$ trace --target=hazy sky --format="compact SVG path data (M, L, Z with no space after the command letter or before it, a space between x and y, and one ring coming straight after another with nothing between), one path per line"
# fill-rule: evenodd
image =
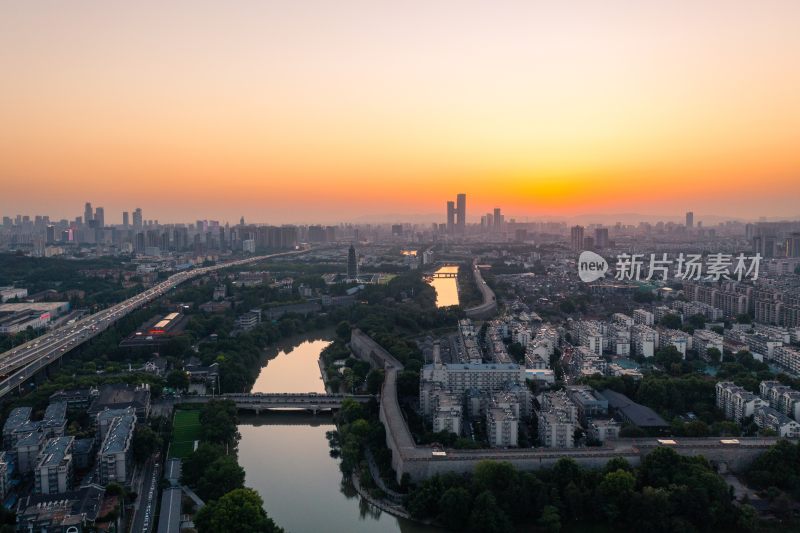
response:
M117 222L123 209L145 208L145 217L169 221L201 217L271 222L347 220L377 213L438 213L457 192L468 193L470 220L497 204L511 215L569 215L588 212L699 213L739 216L800 215L800 0L668 2L632 1L506 2L259 1L82 2L5 0L0 7L0 214L80 215L84 200L106 207L106 220Z

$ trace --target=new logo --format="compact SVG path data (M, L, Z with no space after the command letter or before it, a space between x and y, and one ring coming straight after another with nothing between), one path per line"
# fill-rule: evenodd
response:
M609 269L609 265L603 257L591 251L584 251L579 255L578 266L578 274L580 279L585 282L591 282L602 278Z

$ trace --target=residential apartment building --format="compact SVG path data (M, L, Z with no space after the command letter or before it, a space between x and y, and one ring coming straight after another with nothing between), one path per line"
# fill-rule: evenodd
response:
M648 326L654 325L654 314L650 312L643 309L636 309L633 313L633 320L635 324L642 324Z
M604 346L604 338L603 338L601 325L595 321L579 321L576 326L580 345L584 346L597 355L602 355Z
M800 438L800 423L791 419L784 414L771 407L765 406L756 410L754 417L754 421L759 428L764 429L771 429L780 437L793 439Z
M583 424L587 424L590 419L608 416L608 402L606 398L601 395L591 387L587 385L573 385L567 387L566 392L569 399L576 409L577 419Z
M98 469L100 484L105 485L114 482L124 485L129 481L132 468L132 440L136 424L136 417L128 414L114 419L102 444L98 457Z
M723 351L723 340L722 336L715 332L708 330L695 330L695 331L692 337L692 345L701 358L707 361L709 360L708 351L711 348L716 348L721 355Z
M773 362L779 365L795 375L800 374L800 351L794 348L786 346L781 346L773 348Z
M489 443L491 447L516 447L518 444L518 418L510 407L493 406L486 410L486 430Z
M687 333L682 331L666 328L658 328L659 348L664 348L668 346L674 346L684 359L686 358L686 352L691 346L692 337Z
M762 381L759 388L760 396L768 402L771 407L797 421L800 421L800 391L795 390L788 386L783 384L778 381Z
M73 444L75 439L71 436L50 438L41 450L34 473L35 479L35 492L41 494L55 494L64 493L72 489L74 467L72 453Z
M574 433L578 425L578 409L564 391L544 393L540 398L540 409L537 413L538 421L538 436L541 446L556 448L574 448Z
M431 415L431 419L433 432L447 431L460 436L462 429L463 409L461 401L454 395L441 391L435 397L434 404Z
M635 324L631 329L631 341L634 354L646 357L653 357L657 348L659 340L657 331L647 325L641 324Z
M619 438L619 434L621 427L619 423L612 418L595 418L587 423L587 435L593 439L602 443L608 440Z
M768 402L760 397L731 382L718 382L716 385L716 404L719 409L725 413L726 418L733 420L740 423L746 418L754 415L756 411L760 408L769 406Z

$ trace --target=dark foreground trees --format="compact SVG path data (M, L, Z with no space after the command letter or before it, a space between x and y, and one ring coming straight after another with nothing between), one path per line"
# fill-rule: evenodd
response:
M537 526L537 530L559 531L562 525L602 523L620 530L661 532L715 530L734 530L751 521L749 516L740 517L741 511L733 505L728 486L704 458L682 457L669 448L659 448L646 457L640 467L634 469L622 458L611 460L605 470L584 469L569 459L561 459L552 468L533 472L518 471L508 463L486 461L479 464L471 475L446 474L432 477L413 489L405 502L413 517L434 519L450 529L461 531L516 531L523 527Z
M215 501L210 502L199 511L195 518L195 523L199 533L216 533L224 531L234 531L238 533L282 533L284 530L276 525L267 515L263 508L263 500L255 490L247 488L242 488L231 491Z

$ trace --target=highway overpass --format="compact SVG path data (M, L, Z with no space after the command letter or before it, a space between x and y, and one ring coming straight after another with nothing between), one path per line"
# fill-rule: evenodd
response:
M26 343L0 354L0 399L5 397L42 369L60 358L66 353L97 336L110 327L118 320L161 296L185 282L218 270L242 266L272 258L306 253L308 249L253 257L185 271L174 274L164 281L124 301L72 323L54 329Z

